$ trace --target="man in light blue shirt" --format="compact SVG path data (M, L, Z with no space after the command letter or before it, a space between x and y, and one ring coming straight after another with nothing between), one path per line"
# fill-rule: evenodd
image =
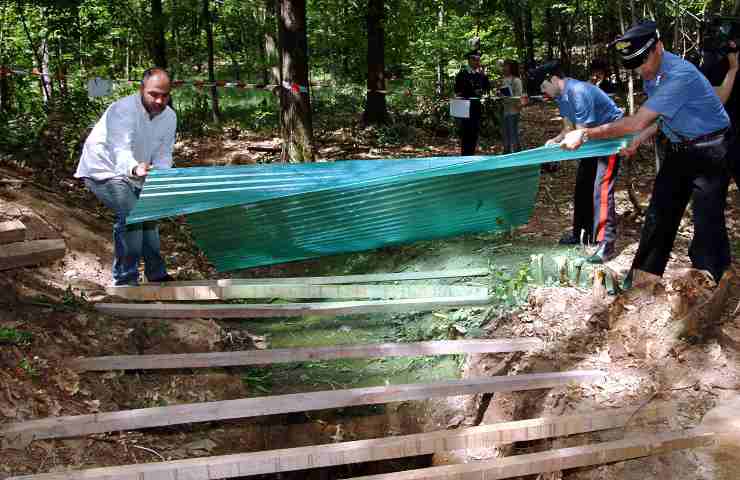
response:
M597 243L598 249L586 260L592 263L603 263L615 256L616 227L617 223L614 196L614 190L620 161L616 155L580 159L577 173L574 200L573 231L560 239L560 244ZM547 144L560 143L568 132L573 128L593 127L616 121L623 117L623 111L601 90L593 84L566 77L557 62L551 62L540 67L541 73L537 71L536 78L545 78L540 87L545 95L555 99L559 106L560 114L566 121L566 125L557 137L548 140Z
M664 138L665 152L663 164L657 175L636 255L629 275L625 280L625 286L631 286L635 269L659 275L664 273L680 223L689 200L693 198L694 236L688 252L694 268L708 270L718 282L730 264L730 252L724 214L729 177L726 156L727 151L725 133L730 125L729 118L708 80L690 63L664 50L655 22L647 21L634 26L614 42L625 67L636 70L644 80L648 99L635 115L599 127L580 129L567 133L562 148L575 149L590 138L613 138L633 133L638 134L629 146L621 151L625 155L632 155L641 143L657 134Z

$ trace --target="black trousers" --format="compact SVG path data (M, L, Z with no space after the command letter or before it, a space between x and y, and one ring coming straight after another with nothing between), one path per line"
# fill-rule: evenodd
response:
M593 243L605 242L609 245L613 245L616 239L617 231L616 225L617 223L614 196L615 185L620 163L619 158L615 155L604 157L596 157L580 159L577 171L574 201L573 235L580 240L582 230L584 233L584 242Z
M740 136L736 133L732 139L729 143L727 157L731 173L739 190L740 190Z
M460 129L461 145L461 154L464 156L468 156L475 155L476 153L479 136L482 108L479 100L471 100L470 109L470 117L466 119L461 119Z
M632 265L632 270L638 269L662 276L665 270L683 214L689 201L693 197L694 236L688 251L694 268L708 270L718 282L730 263L730 250L724 215L729 178L726 157L727 150L725 142L713 147L694 148L681 151L667 150L661 168L656 177L650 202L641 234L639 246Z

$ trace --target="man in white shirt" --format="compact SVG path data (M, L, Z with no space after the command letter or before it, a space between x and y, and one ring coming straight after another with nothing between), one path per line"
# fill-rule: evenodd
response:
M137 285L139 280L138 266L142 256L145 263L145 275L150 282L171 281L161 254L157 222L148 222L126 226L126 218L135 206L148 173L152 168L165 169L172 167L172 151L175 140L176 124L176 114L168 105L171 86L169 76L165 70L153 67L145 72L138 93L116 101L107 110L96 124L85 143L75 177L83 179L87 188L105 205L115 212L115 223L113 229L114 249L113 278L115 285Z

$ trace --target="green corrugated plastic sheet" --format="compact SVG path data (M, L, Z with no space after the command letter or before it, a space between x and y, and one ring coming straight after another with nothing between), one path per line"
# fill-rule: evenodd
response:
M591 141L573 153L554 147L543 147L513 154L497 156L412 158L389 160L357 160L307 164L276 164L229 167L203 167L155 171L150 174L138 203L128 220L132 223L186 214L197 243L220 272L368 249L476 232L504 230L527 223L533 209L539 182L540 163L613 154L625 143L625 139L607 141Z

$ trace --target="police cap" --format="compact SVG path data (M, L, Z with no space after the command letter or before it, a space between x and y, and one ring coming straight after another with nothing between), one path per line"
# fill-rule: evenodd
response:
M620 55L624 67L628 69L634 69L642 65L654 46L660 38L656 23L653 21L642 21L632 27L620 37L612 43L615 47Z
M536 68L528 70L528 84L539 88L542 83L553 75L564 78L561 66L558 61L551 61L541 65Z

